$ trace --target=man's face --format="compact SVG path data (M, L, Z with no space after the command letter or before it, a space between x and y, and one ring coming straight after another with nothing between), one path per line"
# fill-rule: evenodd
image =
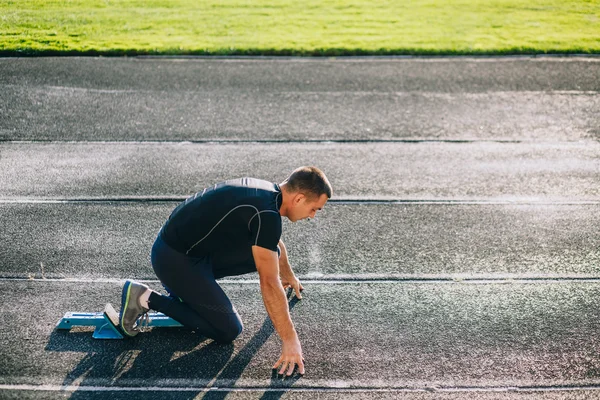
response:
M308 218L314 218L317 211L321 210L324 206L328 199L327 195L323 194L318 198L314 196L307 196L301 193L297 193L294 197L292 205L292 208L289 213L288 218L293 222Z

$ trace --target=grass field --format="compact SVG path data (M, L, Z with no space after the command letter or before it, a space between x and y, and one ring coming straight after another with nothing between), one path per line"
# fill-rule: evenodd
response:
M488 54L577 53L600 53L600 0L421 0L386 1L370 0L272 0L266 1L248 0L0 0L0 55L76 54L133 55L137 54L294 55Z

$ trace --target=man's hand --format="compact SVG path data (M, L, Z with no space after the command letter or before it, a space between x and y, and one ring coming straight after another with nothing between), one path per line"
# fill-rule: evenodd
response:
M305 373L304 364L304 359L303 359L301 346L299 341L297 338L293 340L284 341L282 345L282 354L278 361L273 365L273 369L276 369L280 367L279 374L284 376L287 368L287 376L291 376L297 364L298 367L298 373L302 375Z
M290 273L287 274L282 271L280 275L281 282L284 289L293 288L294 292L295 292L298 299L302 299L301 291L305 290L302 285L291 270L291 267L289 270Z

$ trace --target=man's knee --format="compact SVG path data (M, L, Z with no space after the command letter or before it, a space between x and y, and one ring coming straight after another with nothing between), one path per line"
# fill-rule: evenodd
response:
M217 342L222 343L220 344L225 344L229 343L233 341L242 333L243 329L243 323L236 314L236 318L230 318L227 324L220 328L221 334Z

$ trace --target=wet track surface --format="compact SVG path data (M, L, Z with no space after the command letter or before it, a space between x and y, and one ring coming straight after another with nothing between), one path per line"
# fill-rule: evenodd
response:
M568 204L438 204L434 203L376 204L359 204L331 203L313 220L292 224L285 220L283 239L293 245L288 248L297 273L304 278L335 279L486 279L563 277L568 278L596 278L600 257L597 234L600 221L597 204L576 205ZM72 278L124 279L131 276L146 279L156 279L149 263L150 249L158 231L178 202L134 202L7 203L0 208L0 221L5 227L0 234L0 240L5 243L16 240L27 245L2 249L0 271L5 277Z
M235 59L231 60L189 59L99 59L73 58L66 62L61 59L0 59L2 93L0 138L12 140L204 140L209 139L268 140L445 139L506 139L575 140L599 137L600 75L598 58L465 58L297 60Z
M503 143L491 142L433 143L218 143L203 144L181 143L60 143L16 143L0 144L3 156L0 165L7 173L0 178L5 199L26 197L55 199L121 197L134 196L148 198L169 196L183 198L204 188L205 182L218 182L234 176L260 176L273 181L282 181L282 171L291 171L298 165L319 165L335 183L335 199L432 200L586 201L600 200L600 188L597 183L600 166L600 142L538 143Z
M102 59L86 58L0 59L0 294L0 398L298 399L329 398L486 399L577 399L600 397L600 327L597 303L600 286L600 58L539 58L346 59ZM87 328L56 332L55 325L66 311L101 311L106 301L118 306L123 278L140 279L159 289L148 260L153 237L176 204L196 191L229 177L250 176L281 182L295 166L315 164L326 172L334 186L335 196L314 221L292 224L284 220L284 236L293 264L306 289L303 301L289 301L307 361L307 375L282 381L269 370L279 354L279 341L265 312L255 274L223 280L223 286L243 318L246 331L231 345L221 346L183 329L156 329L125 341L96 341Z

